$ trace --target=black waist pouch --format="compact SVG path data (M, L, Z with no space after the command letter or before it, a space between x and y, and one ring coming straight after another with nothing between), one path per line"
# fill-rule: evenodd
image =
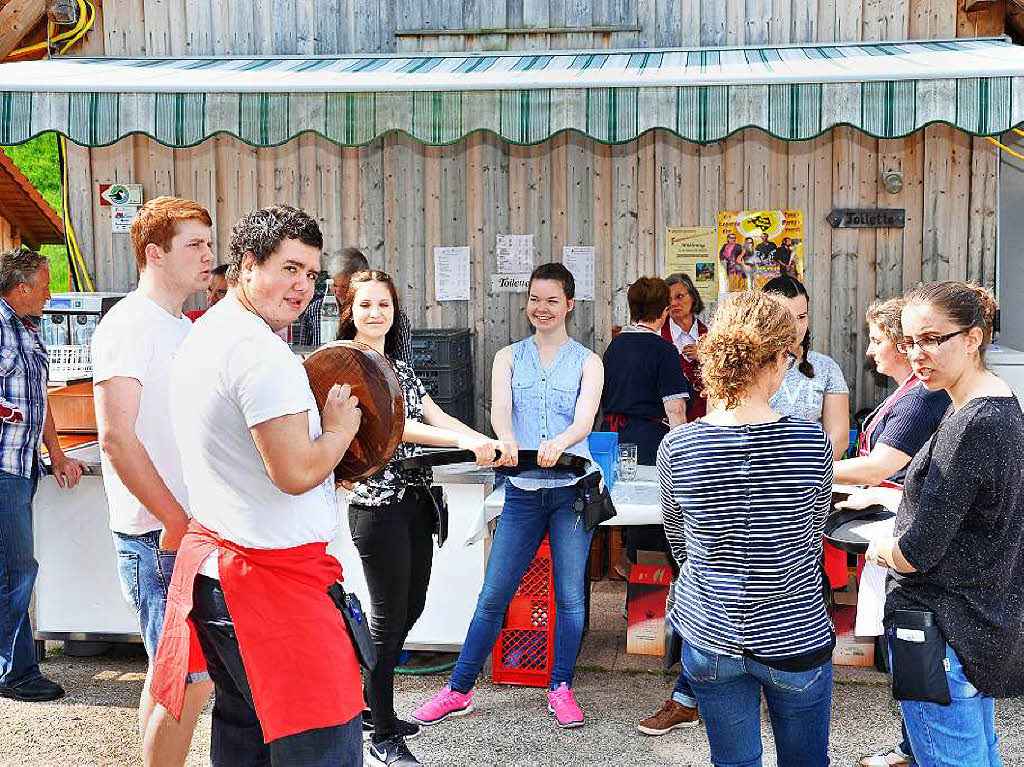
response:
M579 495L574 505L575 510L581 517L586 530L590 531L603 522L616 516L616 511L607 487L601 487L601 476L599 472L594 472L581 478L576 484Z
M951 702L946 663L946 643L931 611L895 610L887 622L886 629L892 660L893 697L897 700L926 702L947 705Z
M328 588L328 593L341 613L360 665L367 670L372 670L376 663L376 653L369 629L367 617L363 611L360 601L356 595L345 591L341 584L336 583Z

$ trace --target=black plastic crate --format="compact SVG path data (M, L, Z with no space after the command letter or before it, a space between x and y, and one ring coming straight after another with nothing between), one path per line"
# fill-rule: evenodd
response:
M469 328L444 328L440 329L412 329L412 341L413 355L412 366L416 370L467 365L471 362L471 337Z
M468 365L458 367L433 369L427 368L414 369L417 375L424 385L428 394L436 401L444 400L448 401L470 393L473 387L473 368Z
M435 403L446 413L457 419L465 424L475 428L475 400L472 389L461 395L451 399L434 399Z

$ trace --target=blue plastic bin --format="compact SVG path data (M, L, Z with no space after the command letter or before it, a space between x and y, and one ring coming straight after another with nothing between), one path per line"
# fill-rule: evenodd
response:
M611 489L617 478L618 442L618 434L614 432L592 432L588 439L588 446L594 461L599 465L607 488Z

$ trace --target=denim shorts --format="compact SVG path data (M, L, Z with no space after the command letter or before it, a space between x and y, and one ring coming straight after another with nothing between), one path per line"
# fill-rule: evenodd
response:
M151 663L155 658L163 626L168 591L173 571L176 552L159 549L159 540L161 532L158 530L136 535L112 532L118 557L119 577L123 594L138 616L144 646ZM189 682L209 678L208 673L189 674Z

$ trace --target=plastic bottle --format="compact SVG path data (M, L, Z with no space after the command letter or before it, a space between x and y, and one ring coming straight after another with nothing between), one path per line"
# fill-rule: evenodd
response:
M335 295L333 291L333 280L327 279L326 288L321 307L320 320L320 340L322 344L336 340L340 324L340 309Z

